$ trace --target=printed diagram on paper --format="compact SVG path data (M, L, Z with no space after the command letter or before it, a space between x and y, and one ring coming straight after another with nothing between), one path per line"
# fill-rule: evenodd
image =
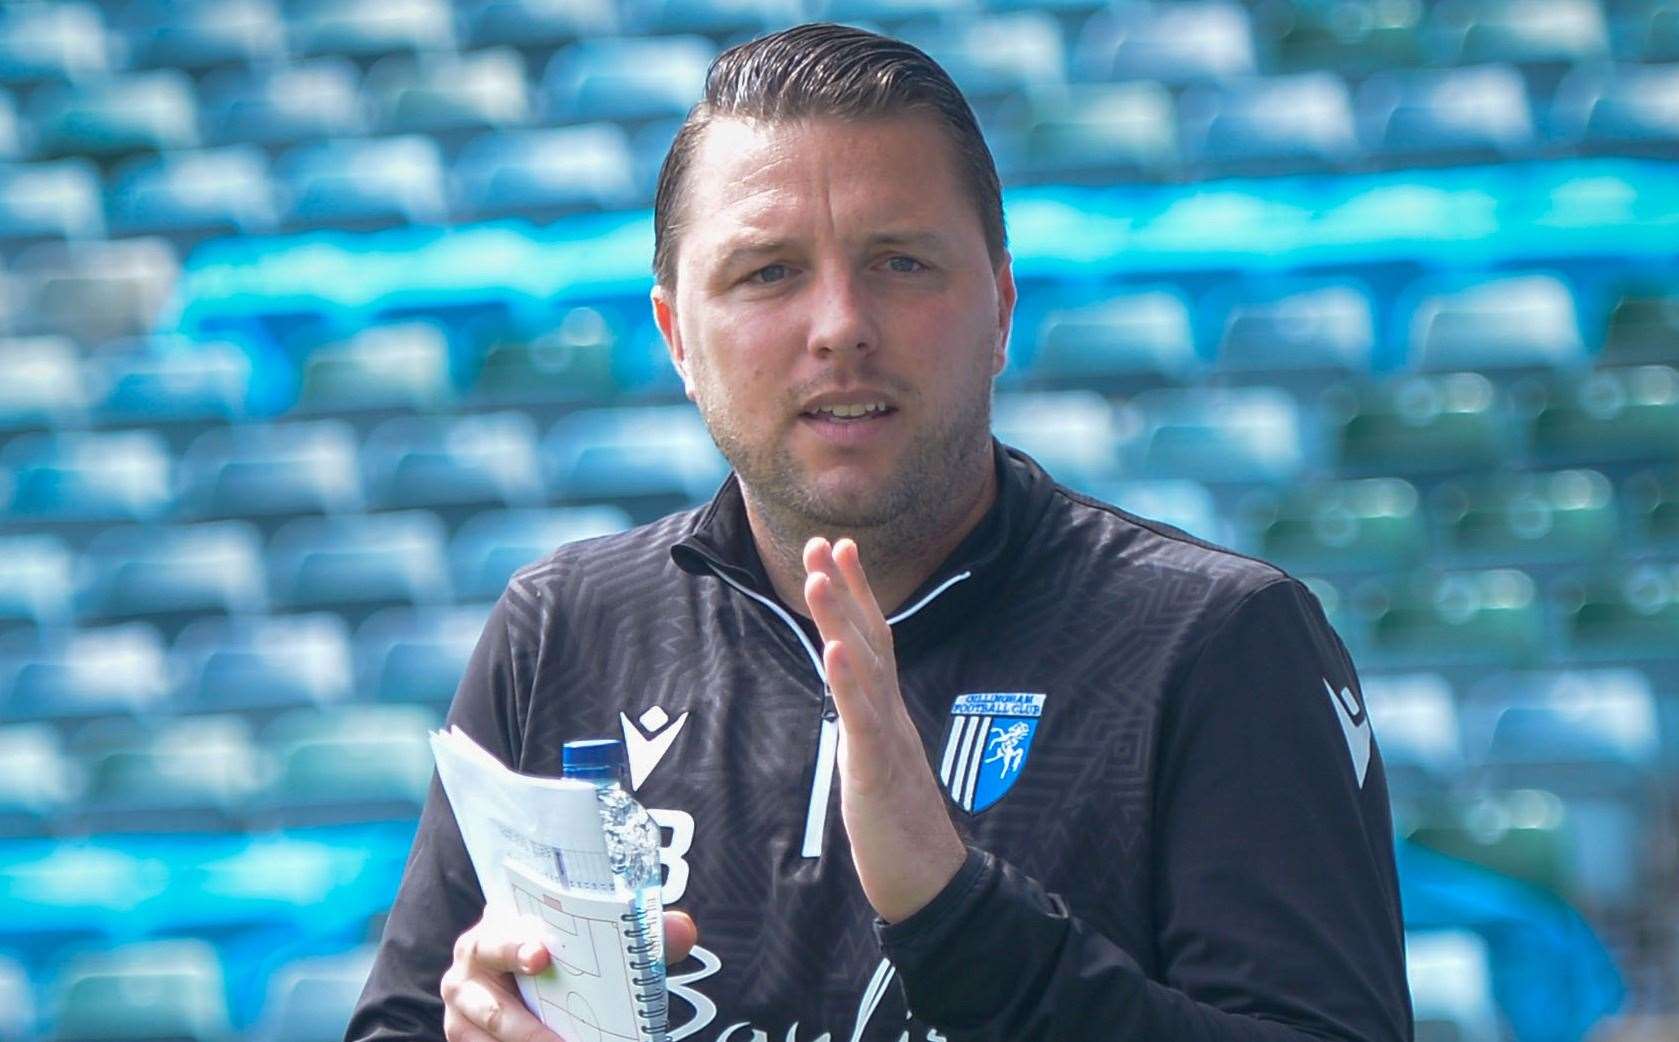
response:
M624 956L628 942L621 917L626 909L623 903L562 894L509 864L515 910L520 916L540 919L545 927L545 941L555 960L552 968L532 978L541 1020L569 1042L636 1042L640 1037L634 1015L635 995Z

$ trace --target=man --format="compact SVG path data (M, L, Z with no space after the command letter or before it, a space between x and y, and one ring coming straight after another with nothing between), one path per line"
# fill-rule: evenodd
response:
M1385 782L1350 662L1309 593L1282 572L1074 494L988 435L991 381L1002 366L1015 296L995 170L965 101L939 68L914 48L850 28L805 25L726 52L667 158L657 193L654 313L687 390L735 472L710 505L619 535L565 547L514 576L487 627L449 717L517 770L557 774L563 740L623 733L638 794L665 829L666 902L692 914L667 921L673 955L702 939L671 977L673 1038L764 1040L862 1039L1401 1040L1411 1036ZM519 1003L506 972L547 964L536 938L488 921L451 815L435 786L350 1039L551 1040Z

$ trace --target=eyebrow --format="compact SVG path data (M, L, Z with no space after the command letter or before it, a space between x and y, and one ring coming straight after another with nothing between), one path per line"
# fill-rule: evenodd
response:
M784 251L791 245L790 240L778 238L767 239L747 238L725 247L718 257L717 270L728 270L759 257L771 256ZM935 249L944 245L946 238L936 231L928 230L885 231L869 237L866 244L871 248L896 247Z

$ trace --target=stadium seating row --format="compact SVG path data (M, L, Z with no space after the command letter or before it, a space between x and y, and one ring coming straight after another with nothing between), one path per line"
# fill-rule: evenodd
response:
M11 166L0 180L0 246L11 248L44 237L168 233L188 241L204 235L479 220L513 214L541 218L573 211L647 206L674 125L697 94L710 52L695 40L672 53L612 55L613 81L576 84L567 101L550 101L542 110L526 97L513 50L413 61L369 73L371 100L357 92L354 68L343 61L292 66L200 108L183 73L155 72L40 95L28 117L0 101L0 153L11 137L10 157L40 160ZM1580 68L1536 104L1516 66L1498 65L1380 74L1353 88L1333 73L1312 72L1236 80L1175 93L1156 79L1110 84L1046 84L1012 91L987 113L987 132L1006 183L1348 169L1421 162L1499 161L1568 151L1670 154L1679 140L1679 64ZM118 164L103 182L95 162L151 152ZM577 79L561 55L549 80ZM271 161L264 147L289 146Z
M1093 78L1159 73L1177 77L1240 74L1265 66L1367 68L1496 60L1566 62L1607 56L1664 57L1676 51L1663 4L1603 5L1587 0L1535 5L1506 0L1485 0L1381 11L1356 6L1336 20L1328 6L1302 0L1254 13L1230 3L1108 5L1099 0L1022 3L1017 0L649 0L619 5L600 0L563 4L518 0L403 0L375 10L344 0L281 4L272 0L240 0L236 3L135 3L108 20L93 3L17 3L0 24L0 83L23 84L82 79L122 69L215 69L327 56L369 60L388 55L499 45L541 48L605 38L692 34L725 43L809 18L872 24L912 35L932 27L980 30L956 37L949 60L960 70L1051 49L1021 29L1042 25L1073 30L1070 46L1053 48L1055 72Z

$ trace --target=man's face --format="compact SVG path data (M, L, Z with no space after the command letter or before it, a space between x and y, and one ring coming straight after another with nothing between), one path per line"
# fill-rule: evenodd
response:
M1008 264L992 265L977 212L960 179L947 135L932 119L917 116L858 121L830 119L769 124L722 118L706 129L687 174L674 292L654 290L655 314L685 385L717 442L757 502L818 524L873 527L910 517L939 517L940 500L971 480L976 457L989 467L989 387L1002 366L1015 293Z

